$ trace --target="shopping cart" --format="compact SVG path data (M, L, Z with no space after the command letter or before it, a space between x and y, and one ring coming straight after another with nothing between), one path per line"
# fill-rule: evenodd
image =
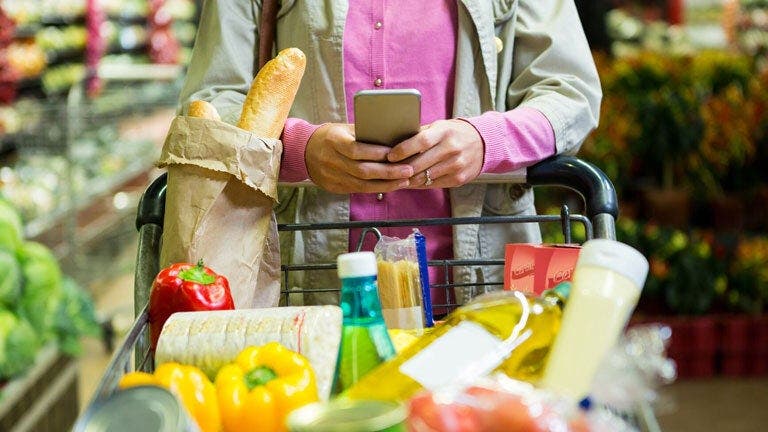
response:
M618 212L617 198L611 181L600 169L581 159L568 156L555 156L526 169L505 175L483 175L477 181L488 183L518 183L533 186L557 186L570 189L582 197L585 214L571 214L567 206L562 207L559 214L549 214L526 216L483 216L479 217L339 222L304 224L279 224L278 231L330 230L334 229L403 227L437 225L521 223L561 223L565 243L571 243L571 225L583 224L585 239L604 238L615 239L615 222ZM164 216L167 177L164 173L147 188L138 206L136 225L139 232L134 299L136 319L122 343L114 353L108 366L92 397L91 405L105 399L115 392L121 376L131 370L152 371L154 367L149 348L148 315L147 308L150 290L154 277L159 271L159 255ZM504 266L504 259L489 259L469 260L453 259L449 260L430 260L427 265L449 268L460 266ZM651 409L645 405L633 413L625 414L642 431L657 431L658 427ZM281 268L286 282L291 272L334 269L335 263L282 264ZM298 292L283 283L281 297L288 305L292 294ZM447 281L431 288L453 289L458 287ZM500 282L485 282L485 285L502 286ZM490 287L484 286L479 291L486 291Z

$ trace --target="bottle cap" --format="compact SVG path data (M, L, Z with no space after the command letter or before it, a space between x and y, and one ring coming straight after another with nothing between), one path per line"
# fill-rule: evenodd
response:
M337 259L337 270L339 278L359 277L372 276L376 276L378 271L375 253L367 251L369 252L352 252L339 255Z
M639 289L643 288L647 275L649 267L647 259L638 251L632 247L623 243L614 240L604 239L593 239L585 242L582 247L577 261L576 268L580 266L592 266L606 268L624 276L631 280Z
M564 300L566 300L569 298L572 286L572 283L569 281L563 281L558 284L554 287L552 289L556 294Z

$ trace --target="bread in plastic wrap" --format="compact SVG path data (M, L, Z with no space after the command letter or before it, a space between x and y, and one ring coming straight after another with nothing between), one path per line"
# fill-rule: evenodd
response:
M258 346L271 341L276 341L305 356L311 363L315 371L320 399L329 398L339 345L342 325L342 313L339 306L284 307L217 311L175 313L167 320L160 335L155 355L155 365L173 361L197 366L213 379L221 366L233 360L240 351L248 346Z

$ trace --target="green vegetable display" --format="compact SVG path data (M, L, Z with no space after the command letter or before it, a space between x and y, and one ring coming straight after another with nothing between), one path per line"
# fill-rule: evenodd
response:
M40 340L34 329L27 321L4 309L0 309L0 380L2 380L14 377L25 371L33 362L37 352L41 348Z
M40 243L24 240L22 222L16 209L0 196L0 383L21 375L34 364L35 358L44 343L56 343L62 352L74 356L82 353L80 339L84 336L99 336L101 329L95 315L94 305L89 293L78 286L75 281L63 275L56 258L48 247Z
M74 356L82 353L82 345L80 341L81 336L91 336L96 337L101 335L101 327L96 319L94 304L89 294L78 286L72 278L64 277L62 284L62 301L59 303L55 321L55 331L61 351Z
M62 283L62 275L57 260L46 246L35 242L25 242L17 254L22 267L25 283L19 303L20 309L20 315L27 319L42 336L43 341L50 341L54 336L54 327L58 307L63 298Z
M21 268L14 253L6 250L0 249L0 307L12 308L18 300L21 292L22 282L22 275Z
M23 228L21 218L11 204L4 199L0 198L0 249L4 249L10 251L16 251L22 243L23 233Z

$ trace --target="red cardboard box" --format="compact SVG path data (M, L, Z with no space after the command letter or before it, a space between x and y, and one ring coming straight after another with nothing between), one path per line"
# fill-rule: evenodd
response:
M539 245L517 243L505 245L504 289L520 291L537 295L563 281L571 280L580 249L580 245Z

